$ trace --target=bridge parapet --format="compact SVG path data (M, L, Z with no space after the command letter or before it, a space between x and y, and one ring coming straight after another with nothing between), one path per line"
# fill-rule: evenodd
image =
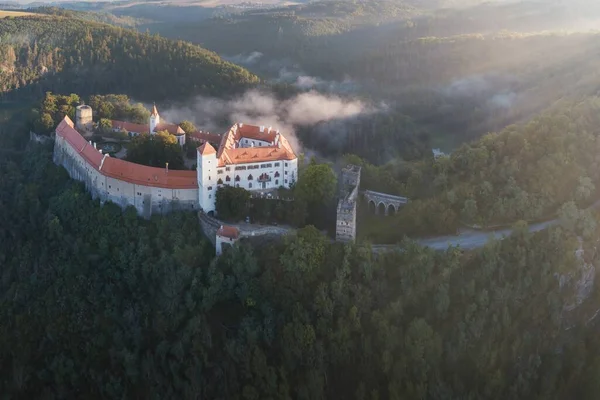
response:
M410 200L406 197L366 190L362 192L362 193L367 202L369 209L374 209L375 214L392 215L396 213L399 209Z

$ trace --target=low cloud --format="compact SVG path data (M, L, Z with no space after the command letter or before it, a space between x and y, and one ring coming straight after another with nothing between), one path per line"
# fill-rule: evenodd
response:
M256 51L254 51L248 54L243 53L232 56L223 55L222 58L230 62L240 65L245 66L249 66L254 65L263 57L263 53Z
M323 123L332 123L336 121L346 121L379 111L379 107L372 106L358 99L352 99L334 95L326 95L313 91L302 93L283 101L278 100L273 94L257 90L251 90L238 97L230 100L226 100L204 97L198 97L186 106L165 110L158 110L163 118L176 123L186 120L192 121L199 129L216 133L222 133L232 124L238 122L254 125L262 125L280 130L290 142L297 153L302 150L301 145L296 136L296 129L302 127ZM340 130L338 137L333 131L330 140L345 141L345 134ZM337 123L330 126L339 126Z

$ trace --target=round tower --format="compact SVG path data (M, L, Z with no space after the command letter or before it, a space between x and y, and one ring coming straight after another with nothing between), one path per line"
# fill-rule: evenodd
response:
M76 119L75 123L77 129L85 131L91 131L93 126L92 109L90 106L82 104L76 108Z

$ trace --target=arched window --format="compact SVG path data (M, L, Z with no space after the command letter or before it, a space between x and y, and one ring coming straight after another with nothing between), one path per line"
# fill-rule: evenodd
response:
M251 173L248 177L248 180L253 180L253 177Z
M228 182L232 181L231 180L231 179L228 175L226 178L227 183Z
M279 177L280 176L279 172L276 172L275 175L275 177Z
M235 178L236 183L237 182L240 181L240 177L238 174Z
M217 183L218 184L220 185L224 183L223 182L222 179L219 179Z
M252 188L252 182L249 182L249 186L247 187Z

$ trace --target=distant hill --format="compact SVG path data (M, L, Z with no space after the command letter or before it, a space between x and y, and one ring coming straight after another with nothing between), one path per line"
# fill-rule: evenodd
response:
M220 95L243 90L247 86L259 82L258 77L240 67L223 60L215 53L185 42L174 41L156 36L76 18L53 15L0 19L0 81L0 93L7 99L21 99L28 96L38 97L46 91L61 92L76 92L82 94L118 92L129 94L141 100L183 99L195 94Z

